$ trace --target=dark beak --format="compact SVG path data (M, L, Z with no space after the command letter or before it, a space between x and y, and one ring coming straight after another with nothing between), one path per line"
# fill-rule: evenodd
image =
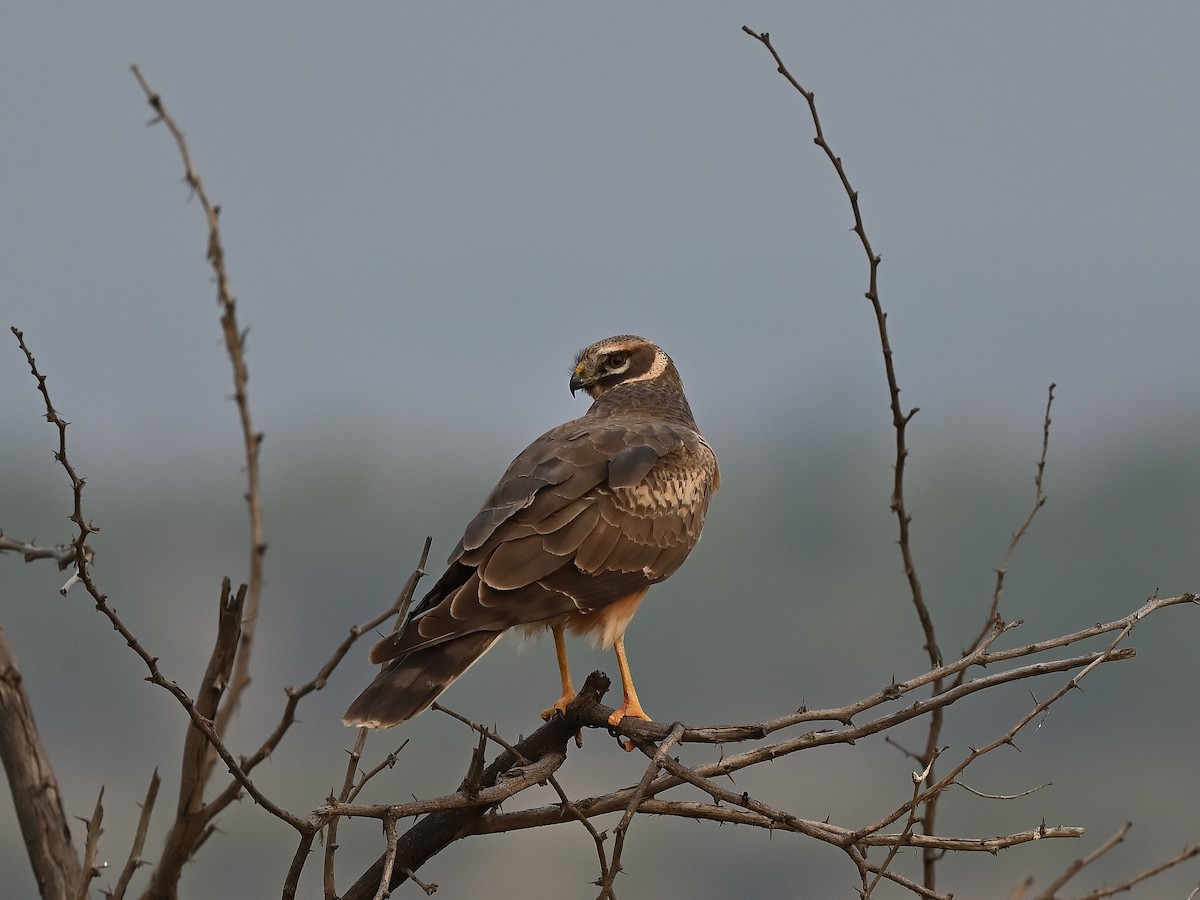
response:
M570 379L569 384L569 389L573 397L577 391L585 387L586 381L577 374L573 374Z

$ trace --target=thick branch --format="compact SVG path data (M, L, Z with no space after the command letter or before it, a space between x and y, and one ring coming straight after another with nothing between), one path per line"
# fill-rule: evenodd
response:
M180 879L184 865L194 856L206 837L213 818L224 807L204 804L204 793L217 758L217 751L204 732L193 725L186 734L181 764L180 790L175 817L169 829L149 889L150 896L169 896ZM244 584L232 597L230 581L227 577L222 584L216 640L195 701L195 712L209 722L216 716L222 694L229 681L236 653L247 589Z
M386 890L392 890L427 861L456 839L471 832L471 828L500 798L484 803L480 800L486 790L497 785L502 775L517 766L520 759L533 760L535 765L548 758L559 761L549 771L553 771L565 756L567 741L574 737L580 711L595 708L609 686L609 678L603 672L592 672L579 694L569 706L565 717L553 719L516 744L513 751L504 751L480 774L473 785L466 779L460 789L460 794L472 793L475 799L473 804L431 813L423 818L398 839ZM386 853L343 895L343 900L368 900L377 894L388 861ZM410 813L397 812L404 807L394 807L399 817ZM516 791L507 791L505 796L510 796ZM345 814L345 809L337 809L338 813Z
M4 629L0 626L0 759L5 769L21 833L41 896L46 900L65 897L75 890L81 879L81 864L73 845L57 781L36 726L15 657L12 652Z

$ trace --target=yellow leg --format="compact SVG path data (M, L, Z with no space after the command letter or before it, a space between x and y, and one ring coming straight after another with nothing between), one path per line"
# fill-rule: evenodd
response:
M563 625L552 626L557 659L562 685L562 697L551 706L540 714L543 719L548 720L556 714L563 715L567 706L574 698L576 694L573 688L566 648Z
M620 723L621 719L627 716L644 720L651 721L651 717L643 710L638 699L629 667L624 647L624 641L623 636L616 640L614 647L616 654L622 682L623 694L623 705L609 717L609 725L615 727Z

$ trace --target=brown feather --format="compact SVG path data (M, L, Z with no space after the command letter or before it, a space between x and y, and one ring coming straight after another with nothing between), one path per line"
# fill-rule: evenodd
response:
M501 636L501 632L475 632L448 642L406 655L388 665L349 707L343 719L346 725L380 728L392 727L422 712L455 680L492 647Z

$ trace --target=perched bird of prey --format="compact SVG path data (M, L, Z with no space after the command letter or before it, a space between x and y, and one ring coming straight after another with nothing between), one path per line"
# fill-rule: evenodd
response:
M615 649L624 693L623 702L609 720L614 727L624 716L650 720L639 702L625 654L624 633L649 587L667 578L681 565L698 540L719 473L716 456L696 426L675 364L659 346L644 338L622 335L595 342L579 353L569 380L571 393L584 389L594 401L585 415L554 428L533 442L513 460L450 556L447 569L398 630L372 647L370 660L388 664L346 711L345 724L390 728L422 712L510 629L554 635L563 695L541 715L546 718L563 711L574 696L563 633L586 634Z

